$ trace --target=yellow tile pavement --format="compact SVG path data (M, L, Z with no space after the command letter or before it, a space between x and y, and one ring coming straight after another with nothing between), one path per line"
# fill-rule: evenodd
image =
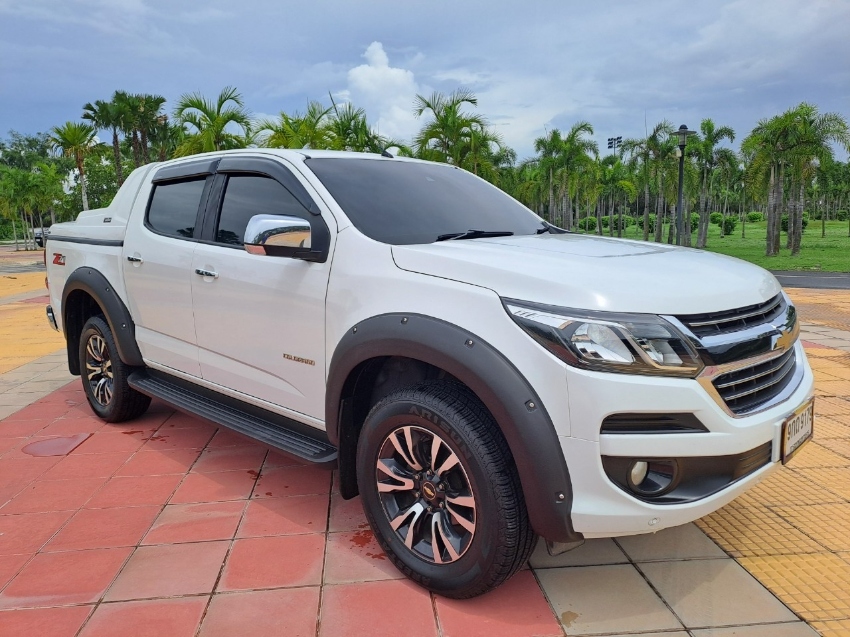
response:
M824 637L847 637L850 633L850 354L834 348L817 347L806 350L816 376L815 436L787 466L779 469L759 485L725 507L698 521L698 525L757 579ZM808 295L822 305L821 315L828 314L828 294Z
M49 327L45 313L45 304L40 302L17 301L0 305L0 373L5 373L64 347L65 341L63 335ZM9 274L0 275L0 301L27 292L44 291L44 272Z

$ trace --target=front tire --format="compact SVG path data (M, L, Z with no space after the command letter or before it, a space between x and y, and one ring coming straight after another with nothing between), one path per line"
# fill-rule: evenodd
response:
M495 421L477 397L457 382L432 381L391 393L375 405L366 418L358 443L357 467L358 485L368 520L382 548L401 571L422 586L447 597L470 598L501 585L526 563L536 538L531 529L517 472L507 445Z
M128 383L128 375L133 370L120 359L115 341L109 326L101 316L95 316L88 319L81 332L79 352L80 366L84 390L90 406L97 416L108 422L122 422L139 416L148 409L151 399L131 388Z

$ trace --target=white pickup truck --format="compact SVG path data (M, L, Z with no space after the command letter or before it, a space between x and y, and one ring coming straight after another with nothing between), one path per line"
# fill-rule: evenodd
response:
M360 496L371 527L390 559L413 580L445 596L472 597L501 584L525 563L539 535L554 554L577 545L585 538L640 534L682 524L714 511L765 477L811 437L813 376L800 342L796 310L770 273L742 261L690 249L568 233L551 225L490 184L453 166L378 155L261 149L220 152L148 165L133 172L108 208L81 213L75 222L53 225L47 244L51 323L65 332L70 372L80 375L93 412L113 423L143 414L153 397L303 459L337 466L342 497Z

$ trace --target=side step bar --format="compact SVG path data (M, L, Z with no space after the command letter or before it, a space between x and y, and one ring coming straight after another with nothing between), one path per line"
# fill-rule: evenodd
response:
M183 412L197 416L213 423L227 428L308 462L320 464L334 463L337 458L337 449L326 440L321 440L322 432L317 432L315 437L306 431L308 427L279 415L185 382L157 373L151 373L147 370L139 370L131 374L128 380L130 386L141 393L158 399Z

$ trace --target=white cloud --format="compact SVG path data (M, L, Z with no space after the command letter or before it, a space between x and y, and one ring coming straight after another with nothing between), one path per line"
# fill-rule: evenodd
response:
M341 97L350 99L356 106L364 108L369 116L371 123L381 135L408 140L413 137L420 125L412 110L415 97L421 90L410 70L390 66L389 59L381 42L374 41L370 44L363 55L367 62L348 71L348 85L346 89L337 93Z

